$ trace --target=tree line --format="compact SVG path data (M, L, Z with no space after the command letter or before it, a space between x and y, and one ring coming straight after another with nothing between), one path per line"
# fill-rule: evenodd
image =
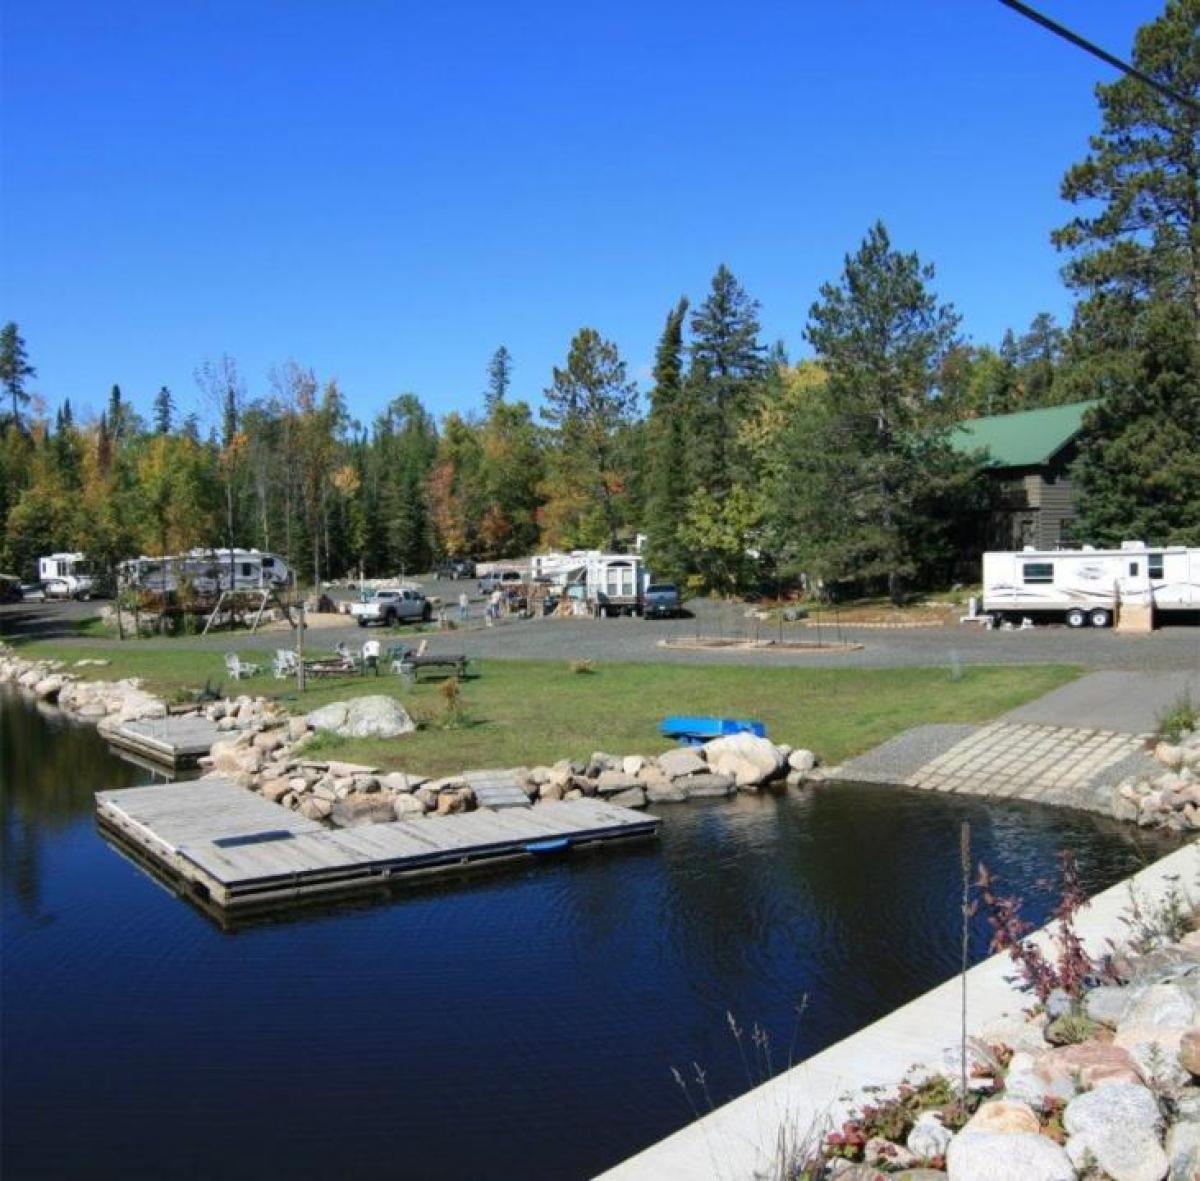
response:
M763 340L759 304L723 264L697 300L684 295L665 312L649 389L640 391L615 343L590 326L579 329L546 381L538 407L514 395L514 358L501 346L489 362L479 410L436 418L414 393L398 395L368 424L356 420L341 386L292 361L271 371L253 395L233 358L205 361L194 374L206 418L179 416L173 391L160 389L148 422L135 413L117 385L94 421L78 422L67 400L50 417L27 392L36 372L16 322L0 329L0 375L7 405L0 443L0 569L25 574L38 554L79 549L105 567L134 554L236 544L280 552L308 579L417 572L446 555L507 559L541 548L624 547L644 533L652 570L706 590L736 592L805 575L833 584L888 588L892 595L959 576L982 542L992 494L982 456L962 455L949 434L962 419L1090 399L1100 403L1087 417L1075 471L1080 511L1075 540L1109 545L1132 535L1160 544L1200 542L1200 150L1196 111L1128 77L1097 88L1102 124L1085 158L1066 172L1061 192L1077 214L1053 236L1077 304L1065 328L1044 312L991 347L965 341L955 307L938 297L933 266L894 245L884 223L875 223L811 304L804 335L813 356L793 363L781 344ZM1200 0L1170 0L1160 17L1139 31L1132 57L1139 68L1195 102L1200 90Z

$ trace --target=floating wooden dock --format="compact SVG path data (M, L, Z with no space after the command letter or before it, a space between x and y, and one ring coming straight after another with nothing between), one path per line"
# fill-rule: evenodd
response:
M364 825L348 829L330 829L220 778L96 793L97 820L127 847L170 880L183 883L196 900L230 913L355 893L407 878L580 846L627 841L657 835L659 818L594 799L544 803L532 808L496 811L486 808L456 815Z
M219 733L216 723L205 717L192 715L184 717L167 717L127 723L103 730L105 738L111 745L169 767L179 768L195 766L200 758L208 754Z

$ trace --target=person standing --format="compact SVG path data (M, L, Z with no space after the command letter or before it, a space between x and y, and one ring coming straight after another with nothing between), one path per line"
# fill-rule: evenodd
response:
M460 594L458 598L458 605L459 611L458 615L459 621L465 623L469 617L469 598L465 588Z

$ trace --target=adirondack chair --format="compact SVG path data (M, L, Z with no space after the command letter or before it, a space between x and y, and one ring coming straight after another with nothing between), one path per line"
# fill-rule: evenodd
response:
M260 670L260 666L255 663L241 661L237 653L230 652L225 655L225 667L227 674L235 680L239 680L257 674Z
M297 676L299 665L299 657L295 651L287 649L276 650L273 665L273 672L276 679L284 680Z

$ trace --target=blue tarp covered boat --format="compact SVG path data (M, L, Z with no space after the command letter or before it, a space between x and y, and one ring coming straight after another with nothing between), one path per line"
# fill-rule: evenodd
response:
M664 736L675 739L684 745L697 746L722 736L740 733L747 733L766 738L766 725L760 721L698 716L669 716L660 723L659 730Z

